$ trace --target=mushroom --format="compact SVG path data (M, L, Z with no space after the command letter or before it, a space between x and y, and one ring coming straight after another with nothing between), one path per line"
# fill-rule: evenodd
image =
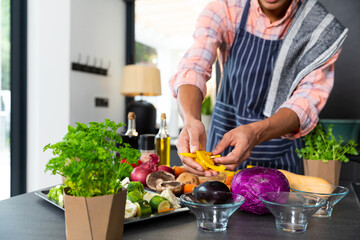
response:
M156 186L161 183L167 181L175 181L175 178L173 174L163 171L159 171L151 173L146 177L146 183L149 188L153 190L156 190Z
M156 190L159 192L163 192L163 191L168 189L169 190L175 195L180 196L183 192L184 184L180 182L176 181L163 181L165 182L161 182L156 185Z
M177 177L176 181L178 181L184 184L193 184L198 185L199 183L199 177L191 173L185 172L183 173L182 173Z

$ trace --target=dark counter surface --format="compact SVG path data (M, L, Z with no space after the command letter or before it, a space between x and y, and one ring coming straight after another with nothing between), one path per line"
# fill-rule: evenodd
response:
M259 216L239 211L235 212L230 219L227 231L218 233L209 233L198 230L194 216L188 212L180 213L148 221L144 221L136 223L126 224L124 228L124 239L139 239L143 240L150 239L184 239L188 240L197 239L254 239L258 240L265 239L314 239L318 240L325 239L339 239L360 240L360 207L350 183L342 184L348 186L350 190L349 194L335 206L332 217L326 219L310 218L306 233L288 233L276 229L275 225L275 221L272 215ZM64 212L31 192L32 193L23 194L6 200L0 201L0 239L32 239L36 240L47 239L66 239Z

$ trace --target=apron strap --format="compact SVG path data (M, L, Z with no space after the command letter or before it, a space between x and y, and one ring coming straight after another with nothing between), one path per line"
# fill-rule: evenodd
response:
M244 29L246 29L246 25L248 17L248 15L250 4L250 0L246 0L248 1L246 3L243 11L241 20L239 28Z

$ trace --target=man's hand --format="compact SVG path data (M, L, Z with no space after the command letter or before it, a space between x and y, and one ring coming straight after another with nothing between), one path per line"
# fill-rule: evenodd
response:
M206 135L204 126L201 120L201 106L203 98L201 91L196 87L192 85L184 85L179 87L177 100L179 113L183 120L184 124L183 128L178 139L177 145L178 153L194 153L201 148L205 149L206 143ZM210 170L206 171L197 163L191 158L179 155L180 158L186 170L187 171L199 175L203 175L208 176L217 175L218 173L214 171Z
M203 123L199 120L194 119L194 120L187 122L188 124L184 126L180 134L178 139L177 144L178 153L189 153L187 152L195 153L196 151L201 149L200 145L203 149L206 145L206 136L205 129ZM186 170L187 171L199 175L203 175L208 176L217 175L217 172L212 171L206 171L197 163L191 158L179 155L180 158Z
M260 129L255 129L250 125L242 125L226 133L218 144L212 152L213 155L217 155L223 152L229 145L234 147L233 151L226 156L214 159L215 163L224 165L228 170L234 171L243 162L250 156L251 152L254 147L259 141L259 133Z
M229 146L234 146L233 151L226 156L214 159L214 163L226 165L224 166L230 170L234 170L249 157L254 146L268 140L283 136L284 134L292 132L299 128L299 119L294 111L287 108L281 108L272 116L263 120L249 124L240 126L226 133L222 139L212 152L213 155L217 155L221 153Z

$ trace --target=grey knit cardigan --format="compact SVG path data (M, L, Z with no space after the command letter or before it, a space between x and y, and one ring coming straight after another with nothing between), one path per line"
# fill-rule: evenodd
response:
M275 113L280 106L289 98L301 80L308 74L325 63L339 50L347 35L348 30L316 0L304 0L297 12L292 23L285 36L276 60L266 101L263 113L268 117Z

